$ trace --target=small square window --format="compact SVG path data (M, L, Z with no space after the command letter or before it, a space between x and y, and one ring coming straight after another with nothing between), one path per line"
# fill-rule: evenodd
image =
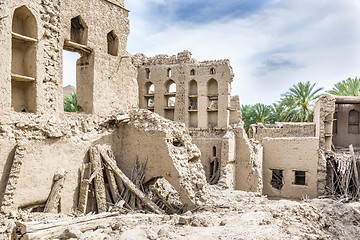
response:
M306 172L304 171L294 171L295 175L295 179L294 184L297 185L305 185L306 183Z

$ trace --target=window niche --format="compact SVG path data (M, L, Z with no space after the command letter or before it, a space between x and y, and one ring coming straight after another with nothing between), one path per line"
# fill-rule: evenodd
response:
M165 118L167 118L171 120L174 120L175 115L176 97L176 83L172 80L168 80L165 84L166 93L165 94L165 100L166 104L165 109Z
M195 70L193 69L190 71L190 75L193 76L195 75Z
M78 16L76 17L71 19L71 38L70 36L71 42L83 45L87 45L88 37L88 27L80 16Z
M34 16L27 7L23 6L15 9L12 21L12 41L11 84L11 106L15 112L36 112L36 87L35 83L36 77L36 64L37 38L37 23Z
M208 100L208 105L207 109L208 115L208 126L211 127L216 127L218 124L218 84L216 80L214 79L210 79L208 82L207 86Z
M348 133L351 134L359 134L359 113L358 111L353 109L349 112L348 121Z
M150 69L146 68L145 71L145 75L146 79L150 79L150 73L151 73Z
M145 100L145 107L149 110L153 111L154 110L155 96L155 87L153 83L151 82L147 82L145 85L145 96L144 94Z
M118 56L119 39L115 33L116 32L112 31L107 34L108 51L108 55L109 54L113 56Z
M213 75L217 74L216 73L216 72L215 68L211 68L210 70L210 74Z
M171 77L172 75L172 71L169 67L169 69L167 69L167 77Z
M189 118L189 127L195 128L198 127L198 104L197 83L195 80L191 80L189 83L189 91L188 98L189 104L188 108Z

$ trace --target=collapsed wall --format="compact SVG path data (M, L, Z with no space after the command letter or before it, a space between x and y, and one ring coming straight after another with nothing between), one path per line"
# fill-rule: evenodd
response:
M119 167L128 177L136 157L141 161L148 159L145 171L146 176L145 181L157 178L164 177L179 192L182 202L190 208L201 202L206 195L205 176L199 159L200 153L196 146L192 143L189 134L184 126L164 119L146 110L132 110L112 116L103 116L72 114L67 114L63 119L56 121L51 121L39 118L24 118L22 122L8 122L1 125L0 147L1 151L0 167L1 173L1 203L4 211L33 208L44 205L49 195L52 185L53 177L61 167L67 172L62 192L59 211L68 213L74 210L77 206L80 178L79 170L82 164L89 161L89 148L94 145L103 144L110 145L114 153Z
M315 137L316 131L316 123L286 123L280 122L273 125L255 124L251 125L249 131L250 138L254 141L258 141L261 145L263 154L262 165L263 188L262 193L272 197L294 198L299 199L308 197L312 198L317 197L319 193L318 188L318 180L320 176L318 167L319 157L319 137Z

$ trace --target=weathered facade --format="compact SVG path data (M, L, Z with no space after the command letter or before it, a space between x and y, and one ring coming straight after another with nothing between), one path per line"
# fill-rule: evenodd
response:
M243 127L238 96L231 96L231 85L234 75L229 60L220 60L199 62L192 58L190 51L179 52L176 56L159 55L149 58L141 54L133 56L127 53L126 46L129 29L128 10L124 8L124 0L61 1L57 0L0 0L0 106L0 205L3 213L18 209L42 209L49 196L55 174L62 168L66 174L57 212L70 212L78 207L85 172L84 167L93 156L88 150L105 145L114 157L117 166L129 179L132 175L135 158L146 166L145 184L150 185L161 181L169 183L177 193L182 204L190 208L204 201L207 196L208 183L231 189L260 192L272 197L298 198L334 194L339 190L337 173L331 164L341 165L337 159L355 159L347 149L351 143L353 148L358 151L360 137L359 122L360 100L356 98L346 98L323 96L316 104L314 123L283 123L271 126L259 124L251 126L248 137ZM63 50L80 53L76 68L77 92L80 113L64 113L62 80ZM103 183L108 186L116 181L91 164L93 168L87 173L95 176L100 175ZM103 191L104 196L115 202L115 197ZM95 206L84 206L87 212L94 210ZM94 199L98 196L88 196Z
M118 109L129 109L137 106L137 97L136 71L126 50L126 45L129 28L128 11L124 7L124 2L112 0L94 1L62 1L48 0L26 1L9 0L3 2L1 6L0 36L1 44L0 56L3 62L0 67L1 77L1 105L0 110L2 114L8 114L13 112L43 114L63 114L62 71L62 58L63 50L78 52L81 56L77 63L77 88L78 102L83 112L90 113L105 114Z
M219 60L198 62L189 51L184 51L170 57L164 54L149 58L141 54L134 55L133 62L138 68L139 102L141 108L145 108L171 120L183 123L188 127L193 141L199 148L202 154L201 160L209 183L214 184L221 182L223 186L243 190L260 191L261 187L261 163L260 152L252 150L257 147L249 141L243 129L241 120L239 96L231 96L231 85L234 75L229 60Z
M128 10L124 8L124 1L112 0L72 1L44 0L30 1L7 0L0 2L0 57L2 61L0 68L1 75L0 80L1 97L0 110L0 203L2 212L7 212L17 209L42 209L49 196L54 177L60 168L66 172L64 187L61 193L58 211L70 212L77 208L81 181L80 168L89 162L89 148L103 143L111 148L118 165L124 173L130 177L135 159L146 163L146 182L159 178L164 178L178 191L181 201L189 207L193 206L207 195L202 191L206 181L200 161L200 151L191 141L191 137L185 127L159 117L147 111L129 110L138 107L138 88L136 76L137 72L130 56L126 51L126 45L129 29ZM76 72L78 104L81 109L80 113L63 113L62 66L62 51L74 51L80 54ZM88 211L94 208L88 207Z

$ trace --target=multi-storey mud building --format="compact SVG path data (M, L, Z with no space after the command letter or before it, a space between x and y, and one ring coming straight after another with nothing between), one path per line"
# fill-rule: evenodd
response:
M357 99L348 100L323 97L318 101L314 124L279 124L275 126L251 126L250 140L244 131L241 119L239 97L230 95L234 75L228 60L197 62L187 50L175 56L158 55L150 59L141 54L132 56L125 50L129 31L128 11L124 6L124 0L81 0L75 1L61 0L0 0L0 176L0 203L3 213L16 209L39 208L44 205L51 189L54 174L61 168L67 171L58 211L69 212L77 207L78 201L81 167L89 161L89 147L100 144L107 144L114 153L118 167L129 177L135 158L142 162L147 161L145 183L160 178L166 179L178 192L182 202L191 208L206 197L206 182L233 189L262 192L271 196L298 198L305 196L315 197L325 194L330 181L327 160L337 158L331 150L331 142L335 147L345 147L351 142L356 148L359 125ZM74 51L81 55L77 62L76 85L80 113L64 113L62 82L63 51Z

